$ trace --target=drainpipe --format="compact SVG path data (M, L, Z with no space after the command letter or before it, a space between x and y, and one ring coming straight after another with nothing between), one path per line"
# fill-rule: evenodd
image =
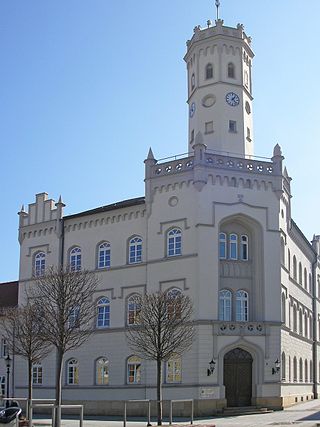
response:
M318 260L318 256L315 251L315 259L312 265L312 300L313 322L313 332L312 336L313 342L313 389L314 399L318 399L317 381L318 377L317 368L317 356L318 352L317 337L317 322L316 307L317 309L316 301L317 275L316 273Z

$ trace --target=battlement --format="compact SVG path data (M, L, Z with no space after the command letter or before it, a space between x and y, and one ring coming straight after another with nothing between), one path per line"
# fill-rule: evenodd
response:
M251 37L246 35L244 31L244 27L242 24L238 24L236 28L228 27L223 25L224 21L220 19L215 21L215 26L212 25L211 21L207 21L207 28L203 28L199 25L194 28L194 33L191 39L186 42L188 50L196 43L211 38L215 36L223 36L235 38L244 41L249 49L251 50Z
M48 199L48 193L42 193L36 194L36 201L28 205L28 211L26 212L23 205L18 215L19 215L19 224L20 228L23 227L41 223L54 220L61 219L63 215L63 209L64 205L60 197L58 202L56 202L52 199Z

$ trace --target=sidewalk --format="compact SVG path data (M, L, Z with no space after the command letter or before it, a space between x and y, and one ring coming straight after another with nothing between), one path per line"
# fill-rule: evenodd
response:
M299 427L320 427L320 400L313 400L313 401L302 403L281 411L265 414L237 416L238 417L218 417L206 419L195 419L194 424L198 427L202 426L211 427L265 427L269 426L284 427L297 425ZM84 427L123 427L123 421L112 417L91 417L87 416L84 421ZM79 427L79 421L74 415L73 419L67 417L63 419L62 427ZM127 421L127 427L146 427L147 421L141 418ZM39 418L34 420L34 427L47 427L52 425L49 419ZM190 426L187 419L181 420L177 419L173 421L175 425ZM152 419L152 425L156 427L156 419ZM168 422L164 421L163 425L168 427Z

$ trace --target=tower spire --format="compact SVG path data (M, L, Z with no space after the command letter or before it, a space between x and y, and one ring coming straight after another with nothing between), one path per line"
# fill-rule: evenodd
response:
M219 20L219 12L220 4L220 0L215 0L215 5L217 10L216 14L217 16L217 20Z

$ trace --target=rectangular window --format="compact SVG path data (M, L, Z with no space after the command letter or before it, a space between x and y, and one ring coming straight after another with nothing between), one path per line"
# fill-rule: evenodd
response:
M4 376L0 376L0 392L2 396L5 396L6 394L6 376L2 375Z
M229 120L229 132L234 133L238 132L237 131L237 122L232 120Z
M167 374L166 379L167 383L172 383L181 382L181 359L179 358L173 358L175 359L170 359L167 363L166 372Z
M206 122L205 125L205 134L209 134L214 132L213 125L213 121L209 121L211 122Z
M42 366L40 365L34 365L32 368L32 381L34 385L41 385L42 383L42 377L43 379L42 372Z
M8 355L8 348L6 340L3 337L1 340L1 357L4 358Z

